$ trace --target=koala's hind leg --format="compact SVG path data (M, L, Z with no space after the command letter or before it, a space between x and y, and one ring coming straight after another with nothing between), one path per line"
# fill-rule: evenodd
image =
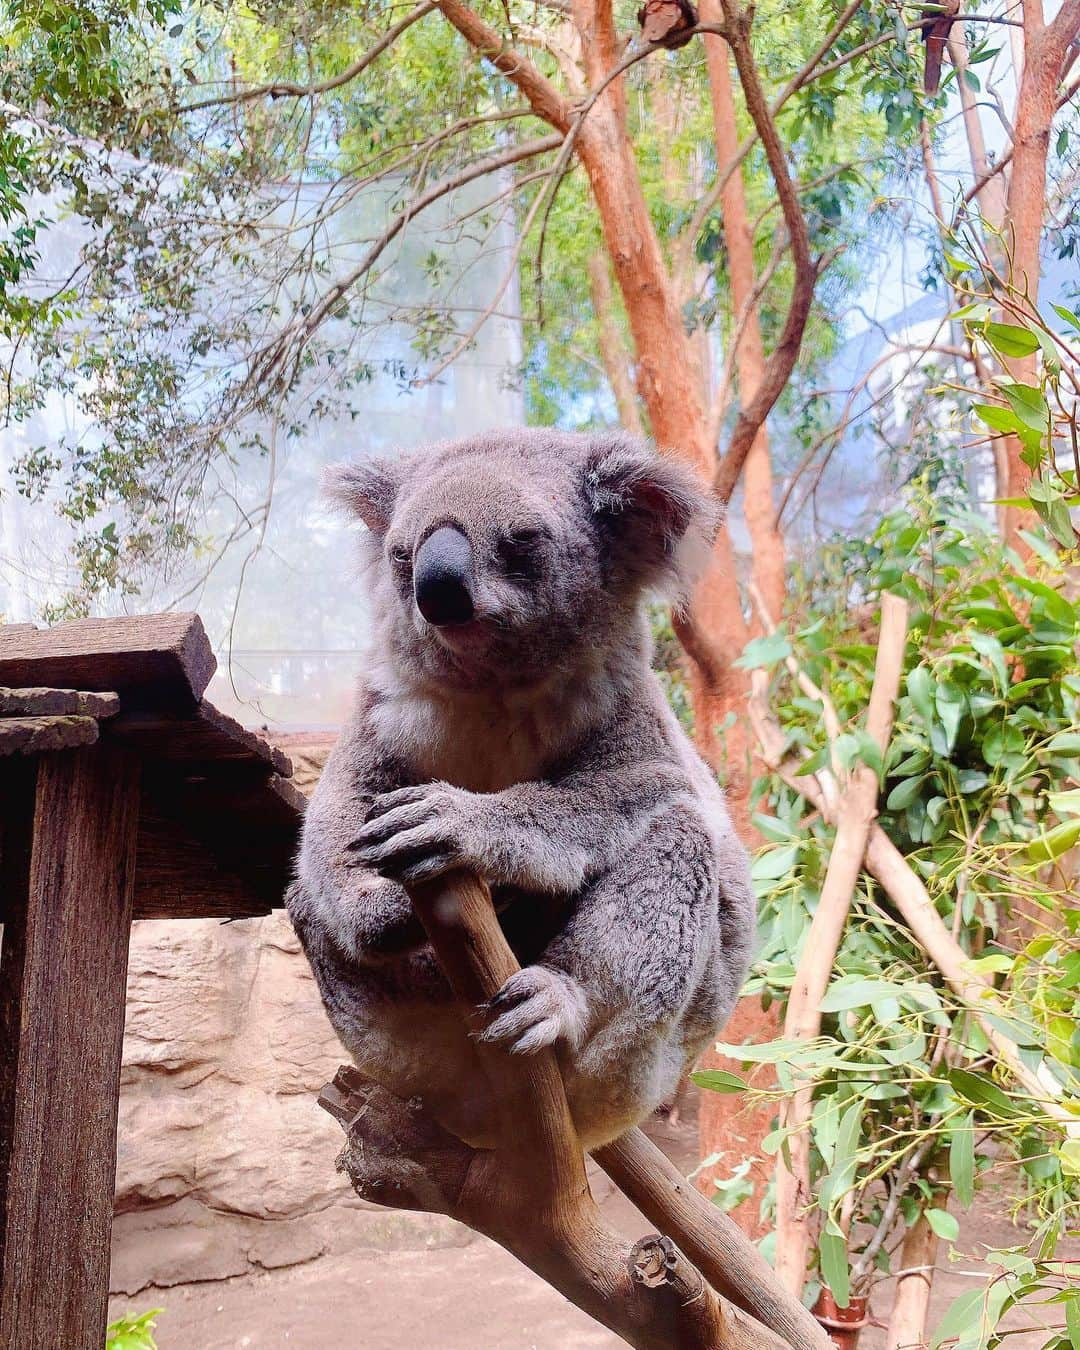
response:
M652 821L647 834L614 867L581 891L567 925L536 962L511 978L493 1003L494 1018L485 1035L522 1053L560 1042L570 1053L563 1055L568 1091L579 1131L591 1148L598 1133L609 1139L648 1115L676 1085L689 1053L726 1013L727 992L741 982L742 970L727 972L720 939L717 866L713 838L693 808L675 804Z

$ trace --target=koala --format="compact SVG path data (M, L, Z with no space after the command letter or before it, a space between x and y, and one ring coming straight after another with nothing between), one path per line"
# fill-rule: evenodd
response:
M288 907L336 1031L362 1071L402 1098L418 1097L442 1125L476 1147L493 1145L495 1108L476 1050L404 890L456 868L473 869L488 881L508 940L522 966L487 1007L481 1038L519 1055L555 1048L580 1141L592 1150L637 1124L673 1093L681 1075L726 1020L745 977L756 920L746 856L732 826L721 790L673 715L652 669L646 598L682 594L708 551L715 523L709 500L689 470L625 436L513 430L442 443L399 461L351 463L329 471L328 494L365 524L362 568L372 605L373 638L353 710L309 803Z

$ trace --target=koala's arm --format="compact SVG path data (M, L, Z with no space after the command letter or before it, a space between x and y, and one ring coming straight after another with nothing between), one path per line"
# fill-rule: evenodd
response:
M347 727L328 760L306 810L297 869L297 880L287 900L290 915L306 943L308 936L330 941L346 960L362 963L390 959L421 946L426 939L403 886L363 867L347 846L374 798L398 786L402 780L398 765L380 753L360 722Z
M524 1054L559 1041L581 1052L590 1072L602 1075L622 1046L652 1042L658 1034L673 1036L692 1052L728 1017L745 976L755 921L746 860L725 816L710 818L708 804L684 794L653 816L644 832L578 894L567 923L536 962L511 977L490 1006L494 1017L482 1035Z
M605 871L640 835L644 824L686 781L678 767L661 758L625 763L594 754L588 764L544 781L520 783L494 793L475 793L441 782L408 787L379 796L368 810L368 819L348 846L358 859L380 874L405 884L423 881L456 867L474 868L491 882L543 893L573 895L593 877Z

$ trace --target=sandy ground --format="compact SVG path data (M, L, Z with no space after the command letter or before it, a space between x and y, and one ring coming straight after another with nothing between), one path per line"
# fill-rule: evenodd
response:
M227 1280L146 1291L137 1297L113 1299L112 1314L163 1307L157 1335L160 1350L231 1350L288 1347L298 1350L505 1350L609 1350L625 1344L568 1303L496 1245L478 1237L467 1246L399 1251L363 1249L347 1256L324 1257L309 1264ZM981 1200L978 1208L961 1216L961 1251L978 1251L979 1244L1002 1245L1022 1241L1024 1237L1000 1218L1003 1206ZM933 1293L931 1325L957 1295L971 1288L979 1273L978 1260L950 1261L943 1243ZM594 1192L609 1222L630 1237L640 1236L649 1227L601 1174L594 1178ZM693 1166L697 1125L689 1118L675 1127L664 1124L649 1132L681 1167ZM1050 1336L1044 1330L1027 1329L1009 1337L1010 1350L1043 1350ZM858 1350L883 1350L885 1332L871 1325L861 1336ZM880 1302L887 1308L889 1287L882 1285ZM1024 1329L1031 1325L1020 1320L1011 1324Z

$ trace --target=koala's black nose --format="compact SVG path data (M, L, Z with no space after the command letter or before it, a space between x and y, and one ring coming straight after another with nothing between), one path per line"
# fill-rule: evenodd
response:
M414 597L421 614L431 625L442 626L468 622L474 615L472 587L473 577L473 552L468 538L454 526L443 526L436 530L421 544L414 561Z

